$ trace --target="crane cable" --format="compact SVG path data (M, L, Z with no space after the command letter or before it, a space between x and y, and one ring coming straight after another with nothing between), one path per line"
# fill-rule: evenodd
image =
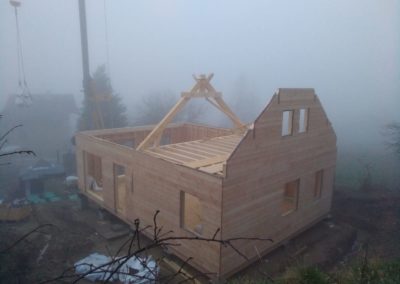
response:
M105 34L105 38L106 56L106 71L108 75L110 84L111 86L111 82L110 65L109 45L108 34L108 26L107 11L106 0L103 1L104 7L104 18Z
M18 85L20 90L17 94L16 103L21 106L28 106L32 104L32 96L27 83L26 78L24 63L23 52L22 47L22 43L19 24L18 9L17 9L20 5L20 3L16 1L11 0L10 3L14 8L17 37L17 52L18 74Z
M109 41L108 38L108 28L107 9L106 0L103 0L104 12L104 18L105 38L106 58L106 72L108 76L108 82L110 89L110 94L108 94L108 99L112 101L112 84L111 80L110 63ZM111 118L109 127L114 128L114 116L113 109L109 107L109 114L110 118Z

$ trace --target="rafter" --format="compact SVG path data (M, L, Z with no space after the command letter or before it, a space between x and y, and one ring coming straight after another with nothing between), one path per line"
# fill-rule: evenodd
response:
M150 147L155 147L159 146L163 131L176 115L186 104L191 98L204 98L227 116L233 122L234 126L235 132L244 132L247 128L236 115L227 105L222 98L222 93L216 91L210 82L213 77L212 73L207 76L203 74L197 77L192 75L196 82L195 84L189 92L183 92L180 99L175 105L167 114L138 146L136 150L144 150Z

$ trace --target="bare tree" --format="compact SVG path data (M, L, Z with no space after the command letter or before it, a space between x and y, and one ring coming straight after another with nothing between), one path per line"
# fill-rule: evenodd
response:
M400 158L400 122L393 122L388 124L387 124L384 129L384 135L388 138L386 142L387 146Z
M164 232L162 227L157 226L157 217L160 211L156 211L153 217L153 225L141 228L139 219L135 220L131 235L119 248L112 260L99 266L93 267L86 272L80 275L75 274L75 267L70 267L66 269L59 275L51 279L40 282L41 284L50 283L57 283L60 281L67 281L71 283L77 283L88 275L101 272L104 276L103 283L110 283L115 275L128 274L125 272L121 272L121 268L133 257L137 258L148 272L145 276L137 276L138 280L152 280L156 279L156 283L168 283L172 282L176 283L178 278L182 278L181 282L191 281L199 277L212 277L213 273L206 274L202 273L195 275L189 275L185 273L184 268L195 258L189 257L184 261L176 272L158 277L155 271L147 266L146 258L140 258L140 256L144 256L153 249L157 248L161 248L165 249L172 246L176 247L181 245L181 241L187 240L197 242L218 243L233 250L242 257L248 261L250 261L245 254L235 247L235 242L244 240L253 241L264 241L273 242L271 238L243 237L223 239L219 238L220 229L217 229L213 235L208 237L192 236L194 237L180 236L175 236L173 231ZM152 237L150 243L142 245L141 234L145 231L152 231ZM159 262L163 259L158 259L155 261ZM90 264L80 264L83 265L90 266ZM123 252L123 256L118 256ZM269 277L263 273L264 276Z
M7 138L11 133L17 129L18 128L23 126L21 125L17 125L4 132L6 133L0 134L0 150L1 151L8 141ZM9 156L17 154L25 154L34 155L36 154L32 151L30 150L13 150L15 151L11 151L2 153L0 151L0 159L2 157ZM0 115L0 120L2 117L2 115Z
M136 116L134 119L136 125L149 125L158 123L168 112L174 105L178 99L170 92L167 91L163 92L154 92L142 98L142 102L137 108ZM201 106L197 104L193 103L185 106L179 114L175 117L175 121L182 121L195 122L201 115L203 110Z

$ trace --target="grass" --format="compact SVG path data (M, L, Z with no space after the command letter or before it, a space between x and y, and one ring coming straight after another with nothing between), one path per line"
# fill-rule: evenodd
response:
M281 279L278 279L278 283L291 284L327 284L332 283L329 276L317 268L315 267L294 267L296 268L289 269L284 275Z
M332 274L327 273L315 267L290 267L281 277L271 281L262 278L258 279L252 279L243 277L229 281L230 284L283 284L400 284L400 259L392 261L386 261L372 260L354 263L345 267L340 271Z
M336 283L345 284L361 283L380 284L391 284L400 283L400 259L386 262L378 261L370 261L366 263L359 263L350 267L345 271L340 274L338 278L340 282Z

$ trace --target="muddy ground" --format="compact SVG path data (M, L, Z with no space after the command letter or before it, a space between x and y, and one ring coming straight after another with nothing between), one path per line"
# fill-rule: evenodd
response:
M400 194L391 191L375 190L364 192L338 187L335 192L331 216L277 249L251 266L234 276L234 280L243 277L250 279L259 279L266 276L277 277L291 267L314 265L328 271L336 271L347 262L365 253L365 247L368 246L369 257L389 260L400 257ZM94 252L110 255L116 254L122 243L130 237L124 233L124 225L110 225L118 221L100 215L94 206L87 210L81 210L79 201L64 199L60 201L35 205L32 216L28 220L17 223L0 223L0 248L1 253L0 283L35 283L56 278L72 267L76 261ZM4 252L5 249L31 230L46 224L51 224L40 229L40 232L32 234L12 248ZM71 278L61 277L52 283L71 283ZM158 250L150 252L156 257L161 257L163 251ZM163 266L161 274L166 275L172 271ZM59 189L59 194L70 194L69 189ZM123 236L111 239L114 234Z

